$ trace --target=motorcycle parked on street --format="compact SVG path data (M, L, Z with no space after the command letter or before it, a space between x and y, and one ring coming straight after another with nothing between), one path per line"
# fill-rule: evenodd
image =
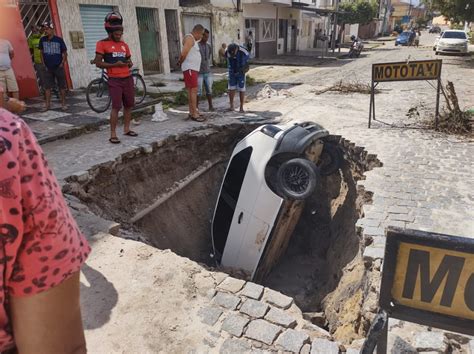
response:
M359 57L364 47L364 46L361 40L353 35L351 38L352 43L349 52L349 58Z

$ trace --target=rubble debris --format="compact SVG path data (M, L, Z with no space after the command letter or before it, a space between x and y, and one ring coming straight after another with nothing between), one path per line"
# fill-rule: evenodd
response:
M371 94L371 85L357 81L347 81L341 80L333 85L318 91L314 91L315 95L320 95L327 92L338 92L342 94L350 93L354 93ZM375 88L374 93L380 93L380 90L376 89Z
M289 91L287 90L277 90L272 88L270 84L267 84L256 94L257 100L268 99L274 97L282 96L285 97L290 97L294 95Z

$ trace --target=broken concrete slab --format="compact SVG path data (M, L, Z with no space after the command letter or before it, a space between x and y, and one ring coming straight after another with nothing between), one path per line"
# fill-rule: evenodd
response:
M415 340L414 345L417 351L433 351L444 352L447 348L447 343L445 342L444 333L436 331L425 331L414 334Z
M245 337L259 341L269 345L273 344L273 343L282 330L282 328L266 321L261 319L257 319L250 322L245 332Z
M220 349L219 353L222 354L231 354L248 352L251 348L251 344L246 341L241 339L229 338L230 339L226 339Z
M280 335L277 340L275 344L282 347L286 351L294 352L299 353L305 343L309 342L309 336L307 333L291 329L288 329Z

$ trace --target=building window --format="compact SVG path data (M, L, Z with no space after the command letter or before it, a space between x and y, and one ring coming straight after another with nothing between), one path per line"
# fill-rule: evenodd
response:
M264 19L260 21L261 23L261 29L260 34L261 32L260 41L262 42L275 40L275 20L270 20Z

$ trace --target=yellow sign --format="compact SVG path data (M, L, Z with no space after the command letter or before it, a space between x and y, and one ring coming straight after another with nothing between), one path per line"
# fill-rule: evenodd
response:
M427 61L395 62L393 63L383 63L373 64L372 69L372 79L374 82L393 81L422 80L432 80L440 78L442 62L441 60L429 60Z
M391 294L392 301L408 307L457 317L474 321L474 254L404 242L400 242L399 245Z

